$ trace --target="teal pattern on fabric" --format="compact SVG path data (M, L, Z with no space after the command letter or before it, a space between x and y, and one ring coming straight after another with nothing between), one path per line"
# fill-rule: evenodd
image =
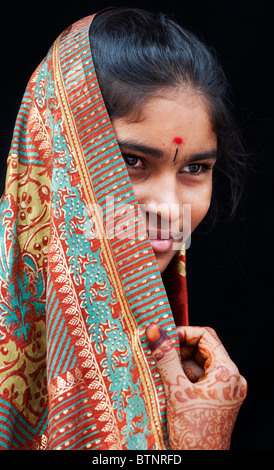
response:
M8 450L12 448L17 448L29 440L33 439L36 434L37 430L40 426L40 423L38 423L37 429L32 427L25 419L21 417L16 408L12 406L9 402L0 398L0 406L2 413L1 431L6 431L4 435L0 430L0 446L4 449ZM46 418L48 411L47 408L41 420L44 424L40 430L39 434L41 435L45 430L46 425L47 421ZM2 441L2 436L4 438Z
M9 296L1 299L0 308L2 325L5 325L10 332L19 339L27 340L33 322L40 314L44 314L44 302L42 299L44 288L42 274L37 268L32 258L27 255L23 257L25 268L22 272L20 266L20 255L15 236L16 232L17 222L11 227L10 218L12 211L10 198L1 197L0 210L1 215L0 222L0 281L9 288ZM32 293L35 288L35 295ZM32 285L32 290L29 286Z
M101 365L105 370L104 374L110 382L110 391L112 398L113 408L117 410L118 419L122 420L126 419L126 425L121 431L129 449L146 449L147 443L147 437L150 433L149 426L149 419L146 413L144 401L140 393L139 379L134 383L132 379L134 364L129 339L124 331L120 318L113 318L111 308L115 301L114 293L105 269L101 264L100 256L102 250L92 251L92 245L88 236L90 225L87 208L81 198L79 183L72 184L74 174L76 170L70 154L68 145L62 135L61 122L53 123L53 152L54 156L52 180L52 209L56 219L64 218L64 222L57 226L60 238L65 239L67 246L66 256L70 272L77 286L84 282L84 288L80 296L81 306L85 308L89 316L87 323L91 339L98 353L105 352L106 357ZM78 268L85 260L85 270L79 278ZM130 391L130 397L125 403L123 391ZM48 337L49 344L56 339ZM133 420L136 424L134 429L131 425ZM48 287L51 279L49 272L48 281ZM104 335L108 338L103 342ZM47 71L47 80L49 80L49 75Z

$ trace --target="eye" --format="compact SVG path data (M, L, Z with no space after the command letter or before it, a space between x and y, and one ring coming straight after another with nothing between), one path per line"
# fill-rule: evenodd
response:
M134 155L126 154L124 154L122 155L125 161L125 162L128 166L137 168L141 168L143 167L142 162L140 158Z
M185 167L187 170L187 172L192 173L198 173L201 169L202 165L200 164L192 163L194 164L190 164Z
M210 170L211 166L210 164L204 163L203 164L199 163L192 163L185 166L182 171L184 173L188 173L193 175L197 175L205 172L209 170Z
M135 166L136 165L138 161L138 157L130 155L123 155L124 159L127 164L131 166Z

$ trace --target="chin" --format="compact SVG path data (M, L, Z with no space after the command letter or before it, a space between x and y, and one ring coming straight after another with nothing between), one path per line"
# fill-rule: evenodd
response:
M155 255L158 265L161 274L162 274L169 264L176 253L176 250L171 251L173 252L167 254L163 254L155 253Z

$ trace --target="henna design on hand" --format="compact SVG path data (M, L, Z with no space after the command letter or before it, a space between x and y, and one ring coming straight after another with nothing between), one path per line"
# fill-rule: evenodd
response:
M247 384L230 358L214 330L209 328L189 327L180 327L179 331L183 368L171 342L165 333L158 333L156 346L150 343L151 348L164 384L167 401L167 417L170 446L173 450L195 449L208 450L220 450L229 449L231 436L240 407L247 393Z

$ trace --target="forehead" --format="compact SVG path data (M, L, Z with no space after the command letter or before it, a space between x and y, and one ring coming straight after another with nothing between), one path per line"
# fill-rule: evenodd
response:
M142 110L140 120L132 122L124 118L118 118L113 120L113 124L118 140L133 139L148 144L153 144L153 147L164 148L181 144L190 151L202 150L207 147L212 148L216 143L216 136L212 128L210 115L204 100L196 93L189 93L183 92L171 97L154 97L147 101Z

